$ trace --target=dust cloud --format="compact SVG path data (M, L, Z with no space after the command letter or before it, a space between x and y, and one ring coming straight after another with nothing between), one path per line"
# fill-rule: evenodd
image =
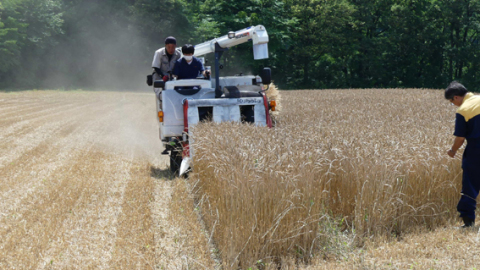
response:
M48 50L44 60L30 59L29 61L43 61L43 67L39 74L29 74L33 76L39 78L36 87L50 89L77 89L100 90L114 90L123 91L127 90L144 91L152 91L145 83L145 76L152 72L151 65L154 53L158 48L163 47L163 41L166 35L176 35L169 32L154 34L132 18L130 14L123 9L117 8L113 5L99 1L79 1L70 5L71 10L64 15L63 35L57 38L57 43Z
M142 160L162 168L166 166L169 160L167 156L162 156L161 153L164 148L159 138L159 127L156 115L155 102L155 94L146 93L117 92L119 93L109 93L104 95L110 97L111 112L113 121L108 125L109 129L105 131L104 136L97 138L98 142L97 145L103 152L110 153L137 160Z

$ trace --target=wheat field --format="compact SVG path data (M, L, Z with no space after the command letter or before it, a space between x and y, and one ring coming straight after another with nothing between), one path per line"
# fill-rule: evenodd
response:
M461 177L461 152L454 160L445 155L452 141L455 107L450 106L439 90L399 89L283 91L278 94L274 90L269 94L277 96L280 110L274 114L275 128L271 129L231 123L203 123L194 129L194 169L187 179L176 178L168 172L168 157L162 156L153 93L135 92L49 91L0 92L0 269L370 269L474 269L480 256L480 234L476 231L458 231L455 207L459 197Z
M460 155L454 160L445 155L452 142L455 110L443 97L443 91L428 90L372 89L363 90L283 91L282 96L283 108L276 120L276 127L272 129L227 123L219 124L205 123L194 129L195 173L190 177L196 186L196 195L203 211L204 218L222 257L224 267L231 269L264 268L268 265L286 266L282 261L292 261L297 265L345 257L352 251L348 247L363 246L372 237L385 237L389 239L400 239L405 235L420 230L434 230L451 224L457 215L455 206L459 198L461 178Z

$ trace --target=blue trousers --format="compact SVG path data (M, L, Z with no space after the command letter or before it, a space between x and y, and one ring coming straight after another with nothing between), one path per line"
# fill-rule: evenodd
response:
M460 200L457 206L457 210L460 214L460 217L467 217L475 220L476 200L480 190L480 145L474 144L469 145L467 142L467 146L465 149L462 162L463 175L462 184L462 195Z

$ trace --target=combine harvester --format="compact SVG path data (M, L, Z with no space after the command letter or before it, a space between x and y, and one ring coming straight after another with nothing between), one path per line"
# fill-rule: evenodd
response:
M254 60L268 59L268 45L269 37L264 26L260 25L229 33L227 35L195 46L195 56L205 62L200 56L215 52L215 80L200 78L188 80L158 81L153 82L150 75L146 82L157 92L161 89L162 104L157 98L157 108L160 125L160 138L166 149L162 154L170 155L170 170L182 176L191 169L194 150L190 144L189 138L191 134L191 128L202 121L224 122L229 121L254 123L255 125L272 127L270 112L275 110L276 102L268 100L265 93L271 81L271 71L268 67L263 69L261 76L245 76L241 75L224 77L219 76L220 71L223 67L220 63L221 55L229 48L249 41L253 42ZM211 68L207 66L207 70Z

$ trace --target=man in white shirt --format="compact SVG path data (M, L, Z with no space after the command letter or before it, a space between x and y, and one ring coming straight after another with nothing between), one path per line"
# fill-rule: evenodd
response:
M176 39L170 36L166 38L165 43L165 47L158 50L155 53L153 61L152 66L155 70L157 76L155 80L165 79L166 80L165 76L169 76L169 72L173 72L174 66L177 60L181 58L181 54L176 49Z
M154 78L153 76L154 81L159 80L168 81L172 72L173 72L176 61L181 58L181 53L176 50L176 42L177 44L175 37L170 36L165 39L165 47L160 49L156 51L153 60L152 67L155 71ZM161 101L161 89L155 91L157 96Z

